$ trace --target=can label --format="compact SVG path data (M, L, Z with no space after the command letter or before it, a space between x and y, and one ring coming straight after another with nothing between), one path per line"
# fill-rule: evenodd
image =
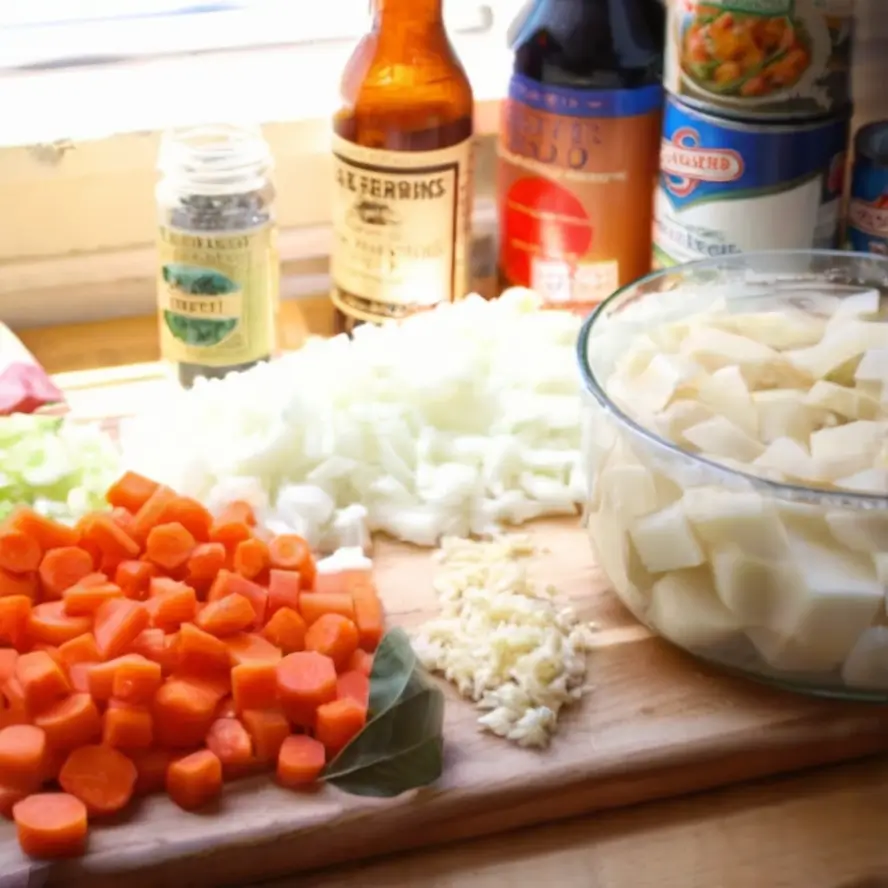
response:
M340 311L358 320L375 322L403 317L418 310L465 297L468 284L468 249L470 241L472 160L472 140L435 151L399 152L363 147L334 135L333 249L331 257L332 301Z
M860 156L855 162L853 171L846 231L846 248L856 251L888 255L888 168L876 165L866 158Z
M212 368L251 363L270 356L275 352L275 323L278 300L279 266L274 226L268 225L255 230L233 234L189 232L167 227L160 227L158 248L160 263L157 283L161 354L167 360L177 363L193 363Z
M758 250L828 248L837 246L849 119L844 117L796 127L751 126L702 114L670 97L666 106L660 156L661 170L655 198L654 235L654 266L661 268L697 259Z
M546 86L521 75L513 75L504 109L498 152L498 185L500 245L499 267L509 284L531 287L551 305L584 312L611 294L615 289L650 271L649 227L652 216L652 186L655 181L663 95L659 84L632 90L595 91Z
M763 117L803 117L843 110L851 101L851 56L854 22L854 0L670 0L664 78L666 89L690 103L743 119Z

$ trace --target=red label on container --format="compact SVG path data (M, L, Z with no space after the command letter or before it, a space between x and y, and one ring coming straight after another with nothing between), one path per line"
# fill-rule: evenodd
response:
M663 90L657 85L632 90L590 91L544 86L520 75L513 75L504 109L499 148L498 189L500 232L500 269L510 285L533 287L551 306L586 311L618 288L650 271L653 189L657 172Z

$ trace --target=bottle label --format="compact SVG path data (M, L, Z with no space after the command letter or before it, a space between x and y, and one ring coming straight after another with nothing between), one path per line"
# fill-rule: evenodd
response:
M663 92L658 84L630 90L585 90L545 86L521 75L513 75L504 109L499 145L498 188L500 231L500 269L510 285L529 286L554 307L585 311L625 284L650 271L653 188L656 180Z
M158 294L161 352L164 359L178 363L191 363L209 367L221 367L250 363L270 356L275 351L275 325L278 297L279 266L274 227L269 225L252 231L235 233L194 233L161 226L159 233L159 255Z
M334 305L344 313L359 320L376 322L399 317L464 297L468 285L467 268L470 228L472 168L472 139L442 150L415 152L400 152L365 148L334 135L333 248L331 258Z

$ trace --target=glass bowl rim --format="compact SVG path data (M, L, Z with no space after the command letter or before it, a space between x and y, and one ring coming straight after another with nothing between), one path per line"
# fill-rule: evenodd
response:
M652 281L680 272L708 268L716 269L730 263L755 265L756 260L779 257L857 259L884 265L888 277L888 258L866 253L842 250L804 250L751 251L717 258L707 258L653 271L619 288L594 308L582 323L576 345L576 354L582 380L586 390L620 424L628 428L650 445L674 458L684 459L705 467L710 472L723 478L745 481L758 491L781 499L818 505L830 505L836 508L862 508L874 511L888 510L888 495L848 490L829 490L777 481L758 475L741 471L685 449L636 421L617 406L608 395L589 364L588 346L591 333L599 319L604 317L610 305L632 290Z

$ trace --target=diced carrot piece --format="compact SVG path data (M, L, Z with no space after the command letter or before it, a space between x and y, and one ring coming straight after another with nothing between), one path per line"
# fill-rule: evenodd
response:
M0 682L4 681L11 677L15 674L15 667L19 654L15 649L9 648L0 648Z
M87 835L87 807L79 800L68 793L40 793L27 796L13 806L13 816L16 826L18 843L24 853L36 859L57 859L81 856L85 851Z
M354 604L352 596L346 593L328 593L304 592L300 595L299 610L304 619L309 626L325 614L339 614L353 621L355 617Z
M30 719L22 687L17 678L13 675L0 684L0 727L28 723Z
M219 701L216 710L216 718L237 718L238 714L232 696L226 696Z
M114 582L120 587L127 598L142 601L148 597L151 579L157 574L157 568L150 562L139 560L126 560L119 563L115 569Z
M151 662L137 654L128 654L103 662L89 664L87 669L89 692L97 701L107 701L113 696L115 676L124 664L130 663Z
M130 537L133 528L135 519L134 514L125 508L121 507L114 507L110 513L113 521Z
M229 652L231 663L235 665L252 662L263 661L277 663L282 657L282 651L261 635L249 633L238 633L225 639L225 643Z
M167 768L173 759L173 755L168 749L154 747L145 749L131 749L127 753L137 768L137 777L134 791L136 795L145 795L161 791L165 786Z
M254 754L258 760L267 763L276 761L281 745L291 732L289 721L280 709L272 708L260 710L246 710L239 715L252 739Z
M304 588L312 588L316 577L316 565L312 555L310 546L304 538L294 534L282 534L273 538L269 545L271 566L276 569L299 571Z
M285 739L280 748L276 772L278 781L281 785L291 788L299 788L314 783L320 776L324 768L326 759L324 746L316 740L306 735L293 735Z
M349 698L354 700L366 709L369 701L370 684L368 676L360 671L352 670L340 674L337 679L337 699Z
M369 596L354 597L355 619L359 637L359 646L366 651L371 652L375 651L384 633L384 615L381 601L375 596Z
M35 725L44 731L48 745L57 750L69 750L82 745L97 742L101 735L102 726L100 714L92 697L87 693L74 693L55 704L34 719Z
M277 702L277 663L258 661L235 666L231 671L232 694L237 711L242 712L249 709L264 709L274 707Z
M0 599L0 641L11 645L19 650L23 649L29 636L39 640L47 640L40 637L36 634L31 635L33 613L31 599L24 595L11 595ZM51 643L58 639L50 639Z
M219 572L210 589L207 598L210 602L219 600L233 594L241 595L249 600L256 615L256 623L260 625L264 623L267 609L268 593L263 587L233 572L224 569Z
M0 567L8 571L19 574L36 570L40 564L43 553L40 545L36 539L20 530L13 528L0 528Z
M149 628L144 630L135 638L130 647L132 653L141 655L147 659L160 665L162 672L166 675L174 671L178 667L177 634L168 637L161 628Z
M306 625L301 615L288 607L283 607L276 611L266 624L262 632L265 637L285 654L296 652L305 649Z
M305 636L305 649L323 654L331 658L338 671L343 670L358 646L358 630L354 623L346 617L336 613L327 613L318 618L307 630Z
M77 663L96 663L102 659L92 633L86 633L63 643L58 649L62 662L66 668Z
M229 636L242 631L252 626L256 621L256 613L250 601L241 594L231 594L221 599L209 602L198 614L195 621L201 629L219 637Z
M168 572L185 566L196 544L194 536L181 524L177 522L158 524L149 531L145 545L145 558Z
M150 702L163 682L161 665L150 660L134 656L121 658L112 679L112 697L120 701L132 704L145 704Z
M206 739L206 745L219 759L223 765L242 765L247 764L253 759L252 741L250 735L242 723L236 718L217 718L211 726Z
M123 809L132 797L137 775L135 766L130 759L117 750L105 745L85 745L74 749L68 756L59 774L59 783L65 791L78 798L85 804L90 815L103 815L112 814Z
M154 577L150 583L150 595L144 605L153 626L168 629L176 628L183 623L193 620L197 613L197 596L194 588L184 583L162 577Z
M215 717L215 710L220 698L206 686L186 679L170 677L161 687L155 696L153 709L154 715L155 743L172 748L187 748L201 745Z
M25 788L32 791L42 783L47 753L46 736L42 728L32 725L10 725L0 730L0 780L5 785Z
M109 582L101 585L89 585L83 586L78 583L67 589L63 594L64 608L66 613L70 616L90 615L95 613L104 602L114 599L123 597L123 593L120 587L115 584Z
M168 487L160 485L136 512L131 533L133 538L143 546L151 529L158 524L162 523L162 517L164 510L169 503L177 497L176 493Z
M43 643L36 643L31 647L31 652L38 651L42 651L49 655L59 666L64 673L65 668L66 668L58 647Z
M359 647L353 654L347 665L347 671L358 671L369 677L372 671L373 663L373 655Z
M91 572L77 581L76 585L86 588L104 585L109 582L109 576L102 572Z
M239 543L235 549L233 561L235 572L248 579L255 579L267 571L270 566L270 554L268 545L263 541L257 538L253 538Z
M149 748L153 741L153 715L148 707L112 700L104 716L102 735L102 743L107 746L124 750Z
M69 666L67 670L69 681L73 693L89 693L89 669L94 663L84 662L86 663L74 663Z
M298 571L288 571L271 569L269 578L267 615L271 616L278 610L285 607L298 611L301 588L301 579Z
M332 758L362 730L366 721L366 707L351 697L345 697L320 705L317 709L315 723L315 738L326 748L328 757Z
M20 787L0 786L0 815L8 820L13 820L13 807L20 801L29 795L26 789Z
M24 596L33 601L38 598L39 588L39 579L37 573L30 573L18 575L0 569L0 598L15 596Z
M227 553L222 543L199 543L192 551L186 565L186 578L188 582L199 584L202 588L206 585L211 583L225 566L227 562Z
M52 657L44 651L32 651L19 657L16 663L15 676L20 683L24 693L27 707L34 712L41 712L69 693L70 685L64 671Z
M177 644L178 648L179 664L178 668L185 673L202 673L230 669L230 650L224 641L204 631L192 623L184 623L179 631Z
M227 552L233 554L238 544L253 537L252 527L240 521L224 520L217 519L209 529L209 541L220 543L225 547Z
M171 762L167 770L166 789L171 799L184 810L195 810L202 807L217 797L221 791L223 779L221 760L209 749L204 749Z
M356 591L360 590L371 583L371 573L369 567L359 569L346 569L331 573L318 574L315 581L314 591L320 593L347 593L354 596Z
M192 673L176 673L170 678L178 680L183 680L214 697L217 709L223 699L231 694L231 672L227 670L223 672L207 673L200 675Z
M103 555L119 561L139 557L141 546L113 520L109 514L96 513L90 516L83 529L83 538L96 544Z
M256 526L257 522L256 516L253 507L248 503L244 501L233 501L228 503L217 517L217 521L222 522L239 522L252 528Z
M123 654L136 637L149 625L149 615L142 604L125 598L105 601L95 612L94 633L99 651L106 660Z
M293 724L309 727L313 726L317 707L336 698L336 673L333 661L328 657L319 653L306 651L289 654L277 664L277 682L278 696L284 712Z
M113 484L109 487L106 493L106 500L113 507L123 508L134 514L138 512L159 487L157 483L135 472L127 471Z
M203 543L209 540L209 529L213 522L213 517L203 505L193 498L181 496L177 496L166 504L158 516L158 524L177 523L183 526L196 541Z
M35 539L43 551L60 547L75 546L79 541L79 533L74 529L41 515L29 506L19 505L7 519L7 527L18 530Z

